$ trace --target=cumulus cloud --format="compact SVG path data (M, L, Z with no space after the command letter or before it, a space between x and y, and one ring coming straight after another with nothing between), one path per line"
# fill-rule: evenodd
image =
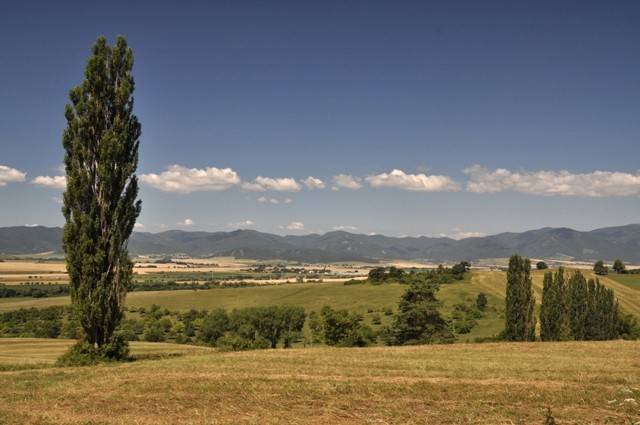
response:
M333 226L332 229L338 231L353 231L357 230L357 227L356 226L348 225L335 225L337 226Z
M5 186L9 183L18 182L24 182L27 174L18 170L4 165L0 165L0 186Z
M158 174L143 174L139 177L142 182L155 188L166 192L189 193L200 191L222 191L240 183L240 178L236 172L230 168L221 169L214 167L207 167L203 169L193 168L188 168L178 165L170 165L165 172Z
M512 171L505 169L490 170L477 164L464 170L468 177L467 190L478 193L490 193L509 190L530 194L549 196L613 197L620 196L640 196L640 172L634 174L622 172L600 171L594 171L590 173L575 174L566 170L552 171Z
M354 190L360 189L362 186L361 179L347 174L340 174L333 177L334 186L331 188L334 190L338 190L342 188Z
M407 174L403 171L398 169L393 169L391 172L370 176L366 178L367 183L372 187L377 188L388 187L411 191L423 191L427 192L448 191L455 191L460 189L459 184L449 177L441 175L427 175L422 173L418 174Z
M135 222L134 228L137 229L144 229L145 227L143 223L141 223L137 222L136 224Z
M66 176L38 176L32 180L33 185L34 184L52 188L60 189L64 189L66 186Z
M177 225L184 226L192 226L196 223L190 218L185 218L184 220L178 223L177 224Z
M251 220L241 220L243 221L227 223L228 227L237 228L244 228L251 227L255 226L255 222Z
M285 198L281 199L262 196L258 198L255 200L259 203L270 204L289 204L293 203L293 199L291 198Z
M286 227L286 229L294 231L300 231L304 230L304 223L302 222L296 221L292 221L294 222L290 222Z
M259 176L252 182L246 182L241 185L243 189L251 191L275 191L296 192L300 190L301 188L300 184L293 178L274 178Z
M320 189L324 189L326 186L324 182L320 179L312 176L310 176L303 180L302 181L306 187L310 190Z

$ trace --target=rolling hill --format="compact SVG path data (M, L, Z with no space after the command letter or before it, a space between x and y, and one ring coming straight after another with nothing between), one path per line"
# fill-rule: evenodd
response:
M391 237L380 235L368 235L337 231L324 234L294 235L282 236L250 230L239 230L228 232L193 232L174 230L157 233L135 232L130 242L130 251L134 254L184 254L192 256L234 256L238 258L267 259L279 259L308 262L357 261L384 259L420 259L440 261L478 260L488 258L504 258L516 252L534 258L563 258L588 261L598 259L612 260L616 258L635 263L640 262L640 224L631 224L624 226L604 228L591 231L579 231L568 228L545 228L518 233L504 233L483 237L476 237L457 240L444 237ZM34 227L0 227L0 253L12 255L61 251L62 228Z

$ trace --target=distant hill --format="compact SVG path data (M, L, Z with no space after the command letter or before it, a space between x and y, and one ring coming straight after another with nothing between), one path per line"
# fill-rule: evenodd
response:
M620 258L627 262L640 263L640 223L584 232L566 228L545 228L518 233L503 233L490 236L461 239L418 237L391 237L380 235L367 235L336 231L320 235L282 236L250 230L238 230L230 232L193 232L174 230L158 233L135 232L130 242L130 253L141 255L156 254L184 254L192 256L234 256L238 258L275 259L308 262L352 261L386 259L420 259L438 261L476 260L490 258L504 258L516 252L522 255L535 258L556 258L560 257L586 261L598 259L610 260ZM61 252L62 228L32 227L10 227L0 228L0 254L34 254L51 251Z

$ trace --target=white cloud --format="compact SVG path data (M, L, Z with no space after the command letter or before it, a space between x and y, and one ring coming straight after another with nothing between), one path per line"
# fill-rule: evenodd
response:
M192 226L196 223L190 218L185 218L184 220L178 223L177 224L177 225L184 226Z
M144 229L145 227L143 223L141 223L137 222L136 224L135 222L134 228L137 229Z
M300 231L304 230L304 223L302 222L296 221L292 221L294 222L290 222L286 227L286 229L296 231Z
M257 198L257 202L262 203L275 204L279 204L280 201L278 199L274 198L269 198L264 196L260 196L262 197Z
M333 185L332 190L338 190L341 188L350 189L354 190L359 189L362 187L361 179L360 178L345 174L340 174L333 177L334 187Z
M275 191L296 192L300 190L301 188L300 184L293 178L274 178L259 176L252 182L246 182L241 185L243 189L251 191Z
M464 170L469 178L466 189L471 192L482 193L490 193L509 190L530 194L549 196L611 197L616 196L640 196L640 172L634 174L621 172L599 171L594 171L590 173L574 174L566 170L552 171L523 171L513 172L506 169L490 170L477 164Z
M228 227L237 228L244 228L251 227L255 226L255 222L251 220L243 220L243 221L227 223Z
M203 169L192 168L188 168L178 165L170 165L165 172L158 174L151 173L141 175L140 180L144 183L149 185L155 188L166 192L189 193L200 191L222 191L240 183L240 178L236 172L230 168L221 169L214 167L207 167Z
M18 182L24 182L27 174L18 170L4 165L0 165L0 187L5 186L9 183Z
M441 175L427 175L422 173L418 174L407 174L403 171L398 169L394 169L388 173L383 173L367 177L366 180L370 186L375 188L388 187L411 191L423 191L427 192L446 191L455 191L460 189L459 184L449 177Z
M283 203L288 204L292 203L293 201L293 199L289 198L284 198L283 201Z
M26 227L32 228L40 226L39 224L25 224L25 228Z
M64 189L66 186L66 176L38 176L32 180L33 185L34 184L52 188L60 189Z
M472 231L466 231L462 229L458 228L452 228L452 234L447 234L443 233L439 235L442 237L446 237L458 240L468 238L479 237L483 237L488 235L482 232Z
M63 204L63 199L59 197L54 197L56 196L52 197L51 196L50 200L58 204Z
M303 180L302 181L307 188L311 190L320 189L324 189L326 186L324 182L322 180L312 176L310 176Z
M337 226L333 226L332 229L338 231L353 231L357 230L357 228L356 226L346 225L335 225Z

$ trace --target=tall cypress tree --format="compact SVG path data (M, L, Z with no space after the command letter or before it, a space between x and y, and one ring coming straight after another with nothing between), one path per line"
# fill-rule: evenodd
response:
M553 315L553 310L555 299L555 288L553 280L553 274L549 272L544 273L542 298L540 310L540 336L542 341L550 341L554 340L555 330L554 331L555 323Z
M545 273L543 287L543 295L540 313L541 329L541 339L544 341L554 341L567 340L571 338L571 331L568 307L568 297L567 284L562 266L553 276L551 272Z
M138 199L138 183L135 173L138 161L138 150L141 127L133 111L134 80L132 75L133 53L123 37L118 37L115 46L109 46L104 37L99 37L94 45L86 66L84 82L70 91L70 102L65 109L67 125L63 135L67 188L64 194L63 214L66 220L63 242L70 282L71 301L85 334L85 340L98 350L110 343L115 330L122 318L124 300L131 278L133 265L128 255L127 244L142 204Z
M581 272L577 271L572 274L572 275L569 281L569 321L573 338L576 340L582 340L586 339L587 316L589 305L589 293L586 280Z
M517 341L531 341L535 340L535 318L534 313L535 303L535 299L532 288L532 282L530 273L531 269L530 259L524 259L518 255L514 255L510 258L507 274L505 325L504 336L506 340Z

